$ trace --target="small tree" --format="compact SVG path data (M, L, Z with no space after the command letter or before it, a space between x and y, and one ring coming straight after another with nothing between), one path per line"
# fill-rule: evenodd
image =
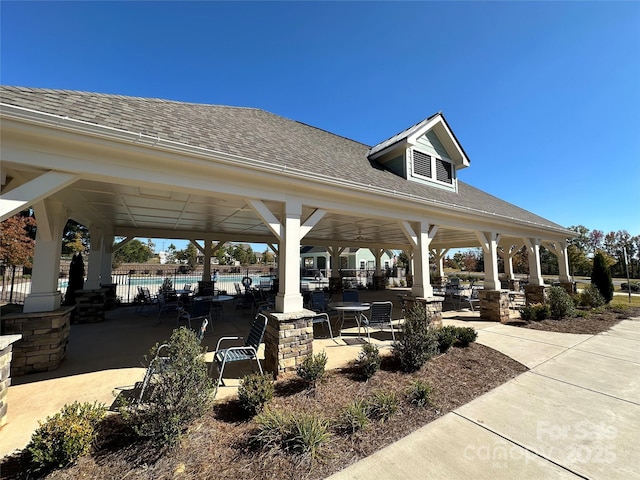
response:
M418 370L433 356L438 353L438 334L436 329L431 322L427 321L425 309L421 304L417 303L414 307L407 312L402 330L403 334L400 340L395 342L393 346L393 354L399 361L403 370L407 372L413 372Z
M67 289L65 296L64 305L71 306L75 305L76 293L77 290L82 290L84 286L84 276L85 272L83 259L81 254L77 253L73 257L70 263L69 272L69 277Z
M592 274L591 275L591 282L600 292L608 304L613 298L614 289L611 275L609 267L607 265L605 257L601 252L597 252L594 257Z

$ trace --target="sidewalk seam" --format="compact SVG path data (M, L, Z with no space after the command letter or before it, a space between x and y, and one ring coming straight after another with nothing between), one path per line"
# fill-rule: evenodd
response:
M541 454L509 438L493 430L485 425L479 423L465 416L454 410L450 413L454 414L463 419L481 428L510 443L519 447L541 459L542 459L582 479L588 480L589 478L553 460L548 458Z
M632 405L640 406L640 403L629 400L612 395L608 393L596 390L579 385L560 379L544 374L530 370L529 373L535 374L541 377L546 378L550 380L555 381L578 388L583 390L602 395L606 396L610 398L614 399L628 403Z
M481 330L486 332L518 339L523 340L530 341L535 343L539 343L547 345L554 346L561 348L569 349L573 348L594 337L598 335L591 335L587 338L571 346L559 345L555 343L551 343L547 341L534 340L513 334L510 334L492 331L488 329ZM556 333L563 333L561 332L553 332Z

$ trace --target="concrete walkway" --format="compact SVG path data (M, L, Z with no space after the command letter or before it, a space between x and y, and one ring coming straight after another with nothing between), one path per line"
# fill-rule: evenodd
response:
M384 449L334 475L332 479L403 479L423 478L446 479L469 478L513 479L566 478L620 479L640 478L640 319L625 320L608 332L598 335L573 335L544 332L481 321L472 312L453 312L444 324L474 326L479 332L478 342L500 351L529 367L529 371L437 420ZM140 366L141 358L155 342L168 338L173 327L171 318L159 324L152 318L121 313L116 314L118 320L88 325L74 325L66 360L57 371L16 378L8 393L10 421L0 431L0 457L25 446L38 422L73 400L112 403L114 386L129 386L142 377L144 371ZM326 350L330 368L344 364L357 356L360 345L347 345L327 339L314 340L314 351ZM238 318L233 311L216 328L218 334L205 337L205 343L213 350L217 335L244 335L252 317ZM219 398L236 393L232 381L217 394ZM380 347L389 348L390 342L380 342ZM231 372L230 377L240 378L239 372Z
M399 441L330 477L334 480L356 479L383 480L424 478L445 479L539 479L550 478L629 479L640 478L640 318L623 321L608 332L597 335L575 335L552 333L496 324L476 325L479 330L478 342L500 351L529 367L531 370L418 430Z

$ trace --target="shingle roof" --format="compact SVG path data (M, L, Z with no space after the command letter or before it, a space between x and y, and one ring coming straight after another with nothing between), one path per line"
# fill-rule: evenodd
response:
M2 103L98 125L151 136L209 150L247 157L259 161L330 177L348 179L353 182L457 207L473 212L483 212L555 229L561 226L462 182L458 181L458 193L407 180L368 161L369 146L296 121L291 120L259 109L177 102L168 100L61 90L0 86L0 99Z

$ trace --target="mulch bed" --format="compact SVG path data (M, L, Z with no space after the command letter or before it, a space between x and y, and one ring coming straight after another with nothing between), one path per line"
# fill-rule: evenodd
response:
M434 358L419 371L412 374L402 373L391 357L385 357L381 370L368 382L362 380L353 366L328 372L325 380L314 393L309 392L295 375L278 381L272 406L298 412L315 413L335 422L343 408L357 398L367 398L377 391L394 391L400 399L400 411L385 422L372 421L366 429L351 435L332 429L331 439L323 449L321 458L316 460L279 451L261 451L250 446L250 435L257 425L241 413L237 400L229 400L218 403L211 413L192 426L177 449L165 451L135 440L115 416L106 424L94 453L83 458L73 467L52 472L46 479L102 478L154 479L179 478L321 479L344 468L526 371L526 367L496 351L475 343L466 348L453 347L447 353ZM419 379L428 382L435 390L435 407L415 407L407 398L406 391L412 382ZM5 459L0 467L3 478L39 478L27 472L20 454Z
M540 321L514 321L509 324L526 328L563 333L584 334L598 334L606 331L624 319L631 317L640 317L640 307L631 307L625 308L612 307L599 311L584 312L584 316L579 316L557 320L548 319Z

